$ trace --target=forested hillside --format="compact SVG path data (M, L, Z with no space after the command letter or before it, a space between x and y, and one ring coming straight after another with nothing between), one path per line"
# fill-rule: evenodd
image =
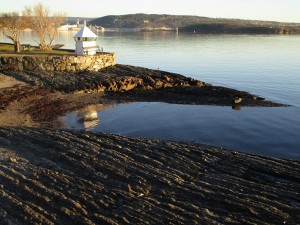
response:
M87 24L99 26L109 29L126 29L159 30L163 29L168 30L174 30L177 28L183 32L212 33L246 33L269 34L289 34L300 33L300 24L292 23L283 23L271 21L244 20L236 19L210 18L207 17L191 16L163 15L151 14L131 14L127 15L120 15L106 16L91 20Z

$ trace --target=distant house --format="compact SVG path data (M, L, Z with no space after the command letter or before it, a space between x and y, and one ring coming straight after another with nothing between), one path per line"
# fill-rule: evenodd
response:
M61 26L57 29L60 31L65 31L76 30L77 29L77 25L71 25L67 24L62 26Z
M59 31L77 31L77 30L79 31L84 25L85 24L80 24L80 20L78 18L76 24L68 25L70 24L63 25L58 28Z

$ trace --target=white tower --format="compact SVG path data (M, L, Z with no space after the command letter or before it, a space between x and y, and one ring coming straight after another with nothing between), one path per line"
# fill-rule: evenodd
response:
M84 22L84 25L82 29L74 36L74 40L76 41L76 49L75 51L76 55L95 55L97 50L99 49L99 47L96 42L97 38L97 35L92 32L86 25L86 22Z

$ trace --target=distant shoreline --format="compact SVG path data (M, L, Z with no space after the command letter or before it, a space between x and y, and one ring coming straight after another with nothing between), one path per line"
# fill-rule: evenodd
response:
M212 34L300 34L300 23L284 23L268 21L231 19L213 18L194 16L161 15L153 14L130 14L128 15L122 15L106 16L89 20L87 25L97 28L97 25L105 30L113 31L118 31L122 30L139 32L140 31L174 31L191 33Z

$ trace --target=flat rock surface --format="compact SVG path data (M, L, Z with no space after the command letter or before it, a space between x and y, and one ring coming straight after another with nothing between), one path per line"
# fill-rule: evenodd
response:
M169 141L127 137L109 134L48 129L8 127L0 127L0 224L71 224L108 224L256 224L300 224L300 161L260 157L235 152L208 146Z

